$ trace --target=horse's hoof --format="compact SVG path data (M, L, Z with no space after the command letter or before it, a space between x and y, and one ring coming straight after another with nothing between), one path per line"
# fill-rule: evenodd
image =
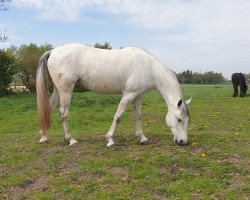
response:
M107 146L106 147L107 149L112 150L116 150L117 148L117 147L114 143L113 145Z
M48 143L48 138L46 136L42 136L42 137L39 141L40 144Z
M148 145L149 143L149 141L147 140L143 141L141 141L140 144L143 145Z
M75 139L71 139L70 142L69 146L72 147L77 145L78 143Z
M114 146L114 142L112 141L110 141L107 145L106 147L108 148L112 148L110 147Z
M107 144L106 146L107 148L111 148L115 146L114 143L112 144Z
M113 138L108 138L108 143L106 147L108 147L108 148L114 145L114 143Z

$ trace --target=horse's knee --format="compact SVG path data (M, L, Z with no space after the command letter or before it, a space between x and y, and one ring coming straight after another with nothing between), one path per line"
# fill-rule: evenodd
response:
M61 115L61 122L65 122L67 120L67 116L63 115Z
M66 121L68 116L68 108L62 107L60 109L61 121Z
M121 120L121 117L119 116L115 118L117 119L115 120L116 124L119 124Z

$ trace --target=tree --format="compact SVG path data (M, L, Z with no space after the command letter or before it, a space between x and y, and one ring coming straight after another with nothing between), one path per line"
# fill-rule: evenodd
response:
M193 82L192 78L193 80L193 75L191 70L185 70L187 71L183 71L182 73L177 74L177 78L180 83L185 84L191 84Z
M0 0L0 11L6 11L7 10L7 6L6 8L5 3L7 3L11 1L12 0ZM7 40L6 31L5 31L3 35L1 33L0 36L0 42L5 42Z
M245 78L248 84L250 83L250 73L246 74L245 73Z
M14 61L14 58L8 55L4 50L0 50L0 95L4 94L5 93L7 88L12 81L12 76L14 75L14 71L12 65Z
M109 42L105 41L104 44L97 43L93 46L96 48L105 49L111 50L113 48L111 47Z
M45 52L52 49L52 45L47 44L39 46L38 45L32 43L28 45L21 45L20 48L16 48L12 47L12 52L16 59L15 63L15 67L17 71L17 76L21 79L23 84L32 91L35 91L36 75L37 68L38 62L40 58L43 54Z

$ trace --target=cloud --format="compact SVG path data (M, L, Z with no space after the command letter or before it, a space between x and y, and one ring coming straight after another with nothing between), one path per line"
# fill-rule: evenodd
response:
M72 0L16 0L12 2L19 8L36 10L37 16L42 19L75 23L81 23L85 21L93 22L108 19L109 23L113 23L139 30L135 43L140 45L148 49L165 60L168 60L170 64L186 67L187 65L192 66L198 71L203 62L208 66L224 66L225 70L229 66L235 65L244 60L243 66L247 66L246 60L249 56L250 50L250 0L168 0L164 1L160 0Z
M136 34L131 34L135 37L130 40L132 40L153 52L163 58L171 58L170 63L179 66L191 66L196 67L196 72L205 62L207 66L219 66L223 68L225 72L229 71L228 66L234 70L235 66L243 66L249 70L250 36L250 0L146 0L49 0L14 0L13 5L21 9L29 9L35 12L37 17L41 19L72 23L84 23L103 22L131 28Z
M165 40L174 40L187 43L191 42L195 45L204 42L206 46L213 45L214 41L221 45L227 45L233 41L235 45L243 45L241 40L244 40L246 45L250 45L250 1L246 0L172 0L165 1L155 0L73 0L15 0L14 3L17 7L24 9L35 9L39 18L50 20L54 20L68 22L78 22L91 18L87 13L95 13L104 14L103 17L108 16L118 16L122 18L123 25L148 31L159 31L159 33L165 34ZM92 20L100 20L92 16ZM160 36L158 33L156 39Z
M62 0L17 0L13 2L15 6L22 9L32 9L37 10L37 16L40 18L48 20L54 20L68 22L73 22L77 21L78 16L81 11L82 8L84 8L84 1L70 0L72 1Z

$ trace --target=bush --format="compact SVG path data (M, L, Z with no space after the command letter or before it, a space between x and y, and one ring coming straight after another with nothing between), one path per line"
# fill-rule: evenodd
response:
M14 61L14 59L13 57L8 55L4 50L0 50L0 95L2 95L6 93L7 92L7 88L12 81L13 75L14 75L14 71L12 65Z

